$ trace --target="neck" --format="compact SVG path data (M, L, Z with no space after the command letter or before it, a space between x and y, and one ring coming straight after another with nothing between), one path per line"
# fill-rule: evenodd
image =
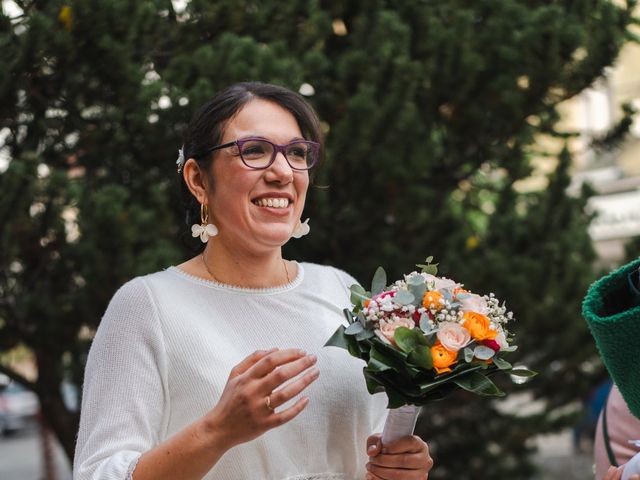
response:
M243 253L236 250L230 251L220 242L214 242L210 240L201 257L206 276L220 283L247 288L268 288L282 285L291 281L294 277L294 273L282 256L280 247L271 252L260 255Z

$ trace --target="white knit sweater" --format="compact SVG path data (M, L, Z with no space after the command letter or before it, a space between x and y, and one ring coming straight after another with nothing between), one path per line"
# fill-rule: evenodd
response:
M298 265L298 276L289 284L271 289L245 289L226 286L191 276L175 267L130 281L115 294L103 318L90 351L85 376L79 433L74 464L74 480L127 480L140 455L210 411L220 396L232 367L256 349L296 347L317 355L320 377L303 393L311 398L304 411L292 421L253 440L229 450L204 478L210 480L301 479L361 480L365 476L366 436L383 428L386 400L384 395L369 396L362 373L363 362L352 357L342 349L322 346L343 320L342 309L350 306L348 286L355 282L353 278L337 269L307 263Z

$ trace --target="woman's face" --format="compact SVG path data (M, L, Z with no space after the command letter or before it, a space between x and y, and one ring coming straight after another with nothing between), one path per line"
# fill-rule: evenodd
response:
M308 171L292 170L282 153L278 153L273 163L267 169L255 170L244 165L235 146L216 152L212 164L214 186L209 193L209 204L213 222L219 229L218 241L224 241L231 248L243 247L254 253L261 253L282 245L288 241L296 224L302 215L309 181ZM260 99L255 99L247 103L227 125L220 143L223 144L248 137L260 137L277 144L285 144L303 137L297 122L292 114L275 103ZM276 203L284 206L267 206L267 199L280 199Z

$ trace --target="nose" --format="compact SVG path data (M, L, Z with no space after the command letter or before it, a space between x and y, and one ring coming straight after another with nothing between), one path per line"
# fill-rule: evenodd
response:
M273 181L284 184L287 184L293 181L294 172L285 156L283 152L278 151L272 164L267 168L266 177L267 181Z

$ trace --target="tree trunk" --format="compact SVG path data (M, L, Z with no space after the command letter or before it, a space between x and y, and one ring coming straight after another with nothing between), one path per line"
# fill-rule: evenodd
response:
M36 383L36 389L40 402L42 411L46 421L58 439L68 459L72 464L75 448L75 441L79 423L79 413L70 411L66 407L62 398L61 385L62 376L60 370L60 356L46 350L39 349L35 351L38 372L38 379Z

